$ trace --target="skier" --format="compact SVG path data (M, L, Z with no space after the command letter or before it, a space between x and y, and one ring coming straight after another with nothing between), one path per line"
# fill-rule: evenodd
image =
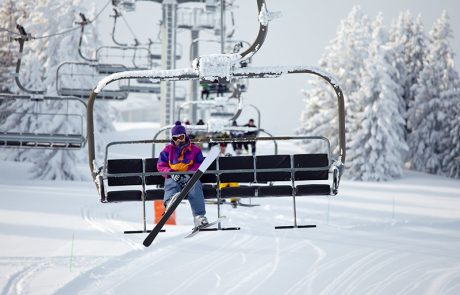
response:
M249 147L248 145L252 146L251 147L251 151L252 155L255 155L256 153L256 142L254 141L249 141L251 142L247 142L243 143L243 146L246 153L248 153ZM244 132L244 137L249 138L256 137L258 133L257 131L249 131L245 133ZM253 119L250 119L247 124L243 125L245 127L250 127L255 128L256 126Z
M242 143L238 142L233 142L232 145L234 151L236 155L241 155L242 153ZM237 130L231 130L230 133L231 138L239 138L243 137L244 133L244 132ZM232 127L238 127L238 125L236 121L234 120L232 123Z
M161 152L157 164L157 168L159 172L175 172L196 171L204 159L201 149L191 142L184 126L182 126L179 120L171 130L171 143L166 146ZM188 194L188 198L194 218L194 223L195 227L207 225L208 221L205 215L206 214L203 190L201 182L197 181ZM165 179L164 188L164 203L166 208L176 194L180 192L190 178L188 174L174 174L170 175L164 175Z
M209 84L206 82L202 82L201 85L202 88L201 93L201 99L204 100L204 99L208 100L209 98L210 93Z
M226 87L227 88L225 84L221 83L220 82L217 86L217 97L219 97L223 96L225 91L226 91Z

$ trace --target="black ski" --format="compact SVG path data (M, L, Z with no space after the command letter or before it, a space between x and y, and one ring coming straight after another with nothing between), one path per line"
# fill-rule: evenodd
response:
M162 217L145 239L143 243L144 246L147 247L151 245L153 241L161 230L170 216L181 202L187 195L193 186L200 178L203 174L219 155L219 145L215 145L210 151L203 162L198 169L192 176L176 198L168 204L168 207Z

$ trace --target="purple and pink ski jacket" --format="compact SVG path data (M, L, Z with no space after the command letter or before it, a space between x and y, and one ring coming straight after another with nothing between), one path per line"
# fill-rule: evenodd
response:
M201 149L195 145L190 142L183 147L178 147L173 144L169 144L164 148L160 154L157 164L157 170L160 172L171 172L175 171L179 172L192 171L196 171L204 159ZM169 175L162 175L166 178L169 178Z

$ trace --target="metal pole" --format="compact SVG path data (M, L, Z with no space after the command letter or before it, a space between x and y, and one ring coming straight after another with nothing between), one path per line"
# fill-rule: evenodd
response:
M199 81L195 80L191 80L191 94L190 99L193 103L193 101L198 101ZM199 56L199 42L192 42L191 46L190 55L190 59L193 60ZM197 106L192 104L190 114L189 112L190 117L190 121L194 124L198 121L197 114ZM192 40L198 40L199 36L199 30L197 29L193 29L192 28L191 33ZM179 115L178 120L182 119Z
M221 29L220 30L221 48L221 53L224 54L225 52L225 0L220 0L220 21L220 25Z
M294 156L292 155L290 156L291 160L291 181L292 191L293 203L294 221L294 227L297 227L297 221L296 208L295 189L296 191L295 184L295 176L294 171L293 169L295 168L294 163Z
M142 231L147 232L146 221L146 210L145 189L145 164L146 166L144 158L142 161L142 170L143 168L142 177L142 194L143 212L143 223L144 227Z

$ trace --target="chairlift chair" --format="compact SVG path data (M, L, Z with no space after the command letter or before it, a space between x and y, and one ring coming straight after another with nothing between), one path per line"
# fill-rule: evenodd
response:
M338 152L334 156L331 152L324 154L291 156L289 166L272 167L256 170L256 167L235 172L256 173L270 173L277 171L288 175L292 182L292 187L288 190L280 187L280 193L292 192L294 219L294 225L289 227L310 227L297 225L296 206L296 194L303 195L337 195L346 157L345 140L345 120L344 97L341 89L332 76L314 67L302 66L248 67L240 68L229 62L226 69L219 68L202 70L199 65L204 58L207 64L212 64L212 60L215 56L201 56L192 68L158 71L154 70L148 71L124 72L110 76L99 82L89 96L87 114L88 158L90 171L99 193L101 197L105 196L106 187L104 183L112 177L110 171L105 169L106 163L110 162L107 151L109 146L117 143L109 143L106 150L106 156L103 166L99 166L95 156L95 143L93 115L93 104L98 95L108 84L121 79L137 79L146 77L160 81L175 81L194 80L212 82L226 82L233 79L276 78L289 74L307 74L320 77L332 87L337 97L338 125ZM118 191L116 199L122 200L142 201L144 208L144 233L145 231L145 202L149 195L144 192L145 184L142 179L147 175L144 166L148 161L135 159L134 161L126 160L127 164L131 163L137 165L136 171L130 171L126 174L112 175L116 178L119 177L123 178L130 177L141 188L131 195L131 191ZM259 50L265 39L267 32L267 25L260 23L258 36L250 48L240 54L239 62L253 55ZM315 184L303 186L294 185L295 180L313 179L324 180L328 179L328 174L332 175L332 184ZM127 143L145 143L149 144L161 142L166 143L170 140L146 140L142 141L132 141ZM329 143L325 137L296 137L295 139L314 139L324 140ZM265 0L257 0L259 14L265 4ZM218 58L227 58L232 61L234 56L222 55ZM161 177L159 173L149 172L148 176L154 176ZM253 193L258 193L260 189L250 188ZM217 164L214 173L221 173ZM265 138L251 138L251 141L262 140ZM229 142L234 142L239 140L230 138ZM126 180L120 179L118 186ZM289 140L294 137L283 137ZM217 140L212 142L226 142ZM264 140L273 140L272 137ZM240 161L232 161L236 164ZM330 145L327 150L331 151ZM284 226L278 228L288 228ZM270 190L269 194L274 193Z
M112 64L118 65L122 65L126 68L116 71L111 73L119 72L125 70L147 70L152 68L154 64L151 58L151 53L149 49L145 47L135 46L100 46L96 51L96 58L99 64L106 65L103 67L107 67ZM103 73L106 74L112 74L110 73Z
M43 127L56 118L62 118L69 123L73 122L72 126L78 126L77 130L57 133L51 128L42 128L38 131L34 130L24 130L19 126L14 126L6 130L5 121L0 128L0 146L8 148L36 148L59 149L79 149L84 147L86 143L86 139L83 114L86 109L86 104L81 99L74 97L66 98L55 96L48 96L36 97L28 95L20 95L0 93L0 99L4 105L7 101L15 101L19 100L24 104L29 103L37 105L43 104L47 101L61 101L67 104L77 102L83 106L81 113L70 113L66 110L61 112L56 112L52 113L48 112L34 111L25 113L13 112L6 114L8 116L19 116L23 120L29 118L33 120ZM5 111L0 108L0 113Z
M43 125L57 117L61 117L70 122L74 120L78 123L74 125L79 126L79 130L75 131L61 133L57 133L53 131L19 130L20 126L14 126L7 130L0 130L0 145L4 147L25 148L40 148L65 149L82 148L86 143L86 136L84 135L83 118L81 113L76 114L68 112L69 103L75 101L82 104L86 111L86 105L84 101L76 97L70 97L52 96L46 95L46 90L34 90L28 89L20 82L20 72L24 43L32 38L21 25L16 25L20 33L20 37L16 39L19 43L19 53L16 66L15 81L19 89L28 94L6 93L0 93L0 99L6 106L8 101L21 101L21 103L32 103L36 106L41 105L46 101L60 101L66 103L67 107L65 112L57 113L35 111L28 113L10 112L4 116L6 118L10 116L33 117L36 121ZM0 112L6 111L0 108ZM1 127L7 127L3 123Z
M207 29L211 30L218 26L219 18L218 18L215 10L213 11L206 9L195 7L180 7L177 12L177 27L180 29L187 29L202 30Z
M56 90L59 95L64 96L72 96L82 98L87 98L87 94L90 89L78 88L73 88L72 85L76 79L82 79L89 82L86 83L89 85L101 77L97 72L95 68L96 64L85 62L63 62L57 67L56 74ZM111 89L104 90L101 94L100 99L107 100L123 100L127 98L128 94L127 90L120 87L124 85L121 81L116 86L112 85ZM130 83L125 81L125 84Z

